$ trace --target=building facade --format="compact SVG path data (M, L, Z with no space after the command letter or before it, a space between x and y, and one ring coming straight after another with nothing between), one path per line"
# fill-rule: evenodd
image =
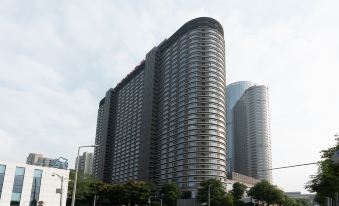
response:
M67 169L68 167L68 160L62 157L60 157L56 159L43 157L43 155L41 154L34 153L30 153L27 158L26 160L26 164L39 166L48 167L52 167L62 169Z
M44 167L24 164L19 164L4 162L0 161L0 206L33 206L37 205L37 202L42 201L43 205L54 206L60 206L60 193L56 193L56 189L61 188L61 180L56 176L52 176L55 174L62 176L66 179L63 183L63 193L62 204L66 205L68 182L69 172L68 170Z
M100 145L95 150L93 171L94 175L107 182L120 183L130 180L151 180L159 184L176 181L181 189L192 192L193 198L200 182L209 178L217 178L224 182L226 181L226 144L225 91L225 49L222 26L214 19L203 17L189 21L170 37L154 48L147 54L145 60L114 88L107 91L105 98L100 101L98 113L96 136L96 144Z
M271 153L271 144L270 121L269 106L268 87L261 85L256 85L248 88L236 103L233 108L232 117L233 121L234 143L234 171L257 179L272 181L272 172L268 169L272 168Z
M30 153L27 158L26 160L26 164L34 165L38 165L42 166L43 162L43 155L41 154L34 153Z
M93 161L93 153L85 152L80 156L78 157L77 158L76 162L79 161L79 166L78 170L82 172L83 174L92 175Z
M247 81L240 81L227 85L226 90L226 125L227 147L227 172L231 175L234 170L234 145L233 116L233 108L237 102L248 88L255 85L254 83Z

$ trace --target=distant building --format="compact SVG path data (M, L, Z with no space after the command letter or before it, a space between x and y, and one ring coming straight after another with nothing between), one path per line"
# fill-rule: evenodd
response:
M27 158L26 163L26 164L35 165L42 165L43 155L41 154L34 153L30 153Z
M227 86L227 105L228 111L227 120L229 143L232 144L228 146L231 156L230 163L231 161L231 172L235 172L258 179L272 181L272 173L269 169L272 167L271 156L271 143L270 122L269 105L268 90L267 86L254 84L249 82L237 82Z
M62 169L67 169L68 167L68 160L62 157L60 157L56 159L43 157L43 155L41 154L34 153L30 153L27 158L26 160L26 164L39 166L48 167L52 167Z
M52 163L53 159L51 158L43 158L42 161L42 166L48 167L52 167Z
M80 171L84 174L92 175L93 159L93 153L84 152L83 155L79 156L76 161L80 160L79 161L79 171Z
M32 165L11 163L0 161L0 206L33 206L37 205L37 202L42 201L43 205L54 206L60 206L60 193L56 193L56 190L60 188L61 180L56 176L51 175L56 174L65 178L63 185L63 191L62 205L66 205L68 183L69 171L62 169L44 167Z

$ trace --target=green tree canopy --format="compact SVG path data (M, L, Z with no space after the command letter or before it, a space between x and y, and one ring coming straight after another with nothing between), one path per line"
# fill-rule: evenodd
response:
M125 194L126 200L130 203L134 205L137 204L139 205L147 203L149 197L151 196L155 196L155 188L153 184L151 183L146 182L142 181L130 181L124 185L125 189Z
M92 203L94 199L94 195L96 195L99 191L94 188L99 188L100 186L98 185L102 184L102 182L94 177L89 175L85 175L80 173L78 173L77 187L76 194L76 201L81 205L91 204ZM68 196L72 197L74 183L75 173L74 169L70 171L69 179L70 181L68 185Z
M237 199L238 200L242 198L247 188L247 186L241 183L237 182L233 184L233 188L231 192L233 195L234 199Z
M226 196L226 193L222 184L219 180L215 179L209 179L200 183L201 187L198 191L197 198L200 202L205 203L209 202L208 201L208 193L210 187L210 195L211 205L216 206L220 206L224 205Z
M127 205L129 203L133 205L138 204L138 205L145 204L150 196L155 196L155 187L152 183L141 181L131 181L125 184L111 184L105 183L93 177L94 176L84 175L79 173L78 176L76 198L76 205L83 206L89 206L93 204L95 194L99 198L97 201L98 205L102 204L103 205L119 204L119 205L123 204ZM70 179L71 181L68 188L68 196L72 196L74 179L75 173L73 169L70 174Z
M321 152L321 156L322 160L319 162L318 167L318 171L316 175L312 176L311 175L311 180L307 183L306 188L307 189L311 192L315 192L317 193L316 197L316 201L320 203L324 203L325 197L329 197L334 198L336 192L339 192L339 165L335 165L333 161L331 159L335 152L339 150L339 139L336 140L338 141L337 145L330 148L326 150L322 150Z
M222 202L222 206L232 206L234 201L234 198L232 193L226 193L225 197Z
M262 180L262 181L258 183L253 187L249 190L248 195L255 199L260 201L264 201L269 204L273 203L277 203L278 204L282 203L284 199L284 195L283 191L279 190L276 186L271 185L268 181L264 180Z
M283 205L286 206L310 206L310 203L303 199L293 199L286 196L284 198Z
M177 184L175 183L167 183L169 184L164 184L161 188L160 195L161 193L161 198L163 199L163 203L166 205L172 206L176 205L176 200L180 197L181 193Z

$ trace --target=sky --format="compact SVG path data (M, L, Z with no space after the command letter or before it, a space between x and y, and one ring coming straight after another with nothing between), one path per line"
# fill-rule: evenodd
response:
M6 161L25 162L29 152L40 153L47 157L67 157L73 167L78 146L93 144L95 139L95 132L98 103L108 89L113 87L145 58L147 52L174 33L181 26L191 19L202 16L209 16L219 21L224 28L226 48L226 74L227 84L237 81L245 80L269 86L270 102L273 167L315 162L320 160L320 151L334 145L334 134L339 133L339 11L339 0L286 0L282 1L262 0L211 0L207 1L193 0L180 1L168 0L133 1L119 0L67 0L62 1L42 0L0 0L0 160ZM273 171L273 183L286 191L298 191L307 192L304 187L310 176L318 171L316 165Z

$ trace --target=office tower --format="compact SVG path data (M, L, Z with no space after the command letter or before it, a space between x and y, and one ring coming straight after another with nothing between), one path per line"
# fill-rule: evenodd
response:
M272 171L267 169L271 168L271 154L270 119L269 108L268 87L261 85L254 85L245 90L232 109L232 130L234 138L234 171L238 173L253 177L258 179L272 181Z
M222 26L214 19L203 17L189 21L185 24L169 38L153 49L146 55L146 59L114 88L107 91L105 98L100 101L99 105L95 143L99 145L95 150L93 169L94 175L107 182L120 183L130 180L151 180L159 184L176 181L182 190L191 191L194 198L200 181L211 178L217 178L225 183L226 175L225 82L224 42Z
M235 82L226 86L226 126L227 148L227 172L230 173L234 171L234 144L233 123L232 110L237 101L238 101L245 91L250 87L255 85L254 83L247 81L238 81L240 82Z
M34 153L30 153L27 158L26 160L26 164L40 166L46 167L50 167L62 169L67 169L68 167L68 160L62 157L60 157L56 159L43 157L43 155L41 154Z
M78 170L82 172L84 174L92 175L93 159L93 153L85 152L84 151L83 155L77 157L76 162L79 161Z

